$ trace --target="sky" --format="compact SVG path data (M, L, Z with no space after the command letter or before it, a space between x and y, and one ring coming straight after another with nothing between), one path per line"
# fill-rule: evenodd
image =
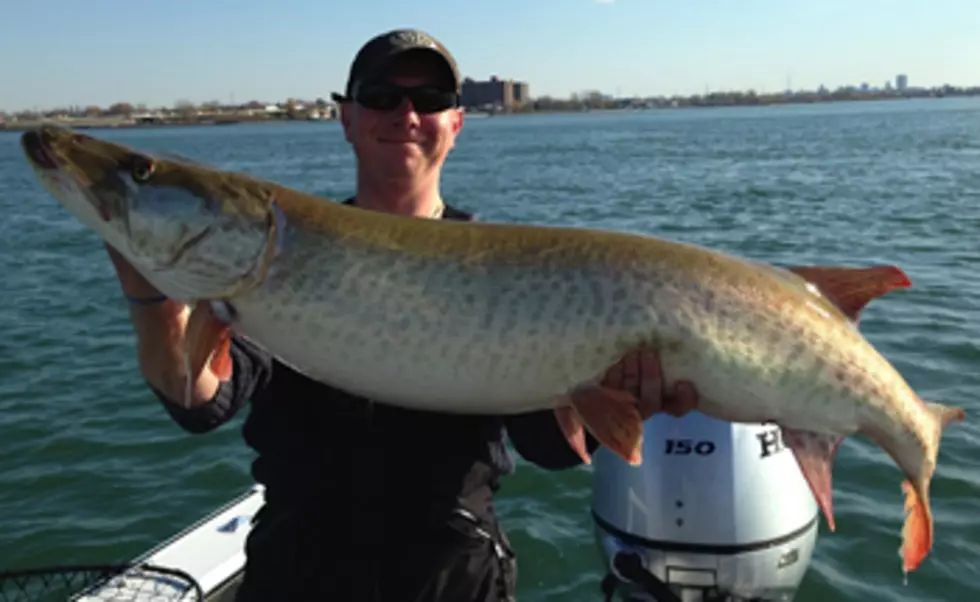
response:
M361 44L374 35L398 27L420 27L442 41L455 54L463 74L481 80L493 75L528 82L531 96L566 96L594 89L618 96L695 94L710 90L752 89L761 92L867 83L878 86L904 72L911 86L980 85L980 3L976 0L282 0L177 0L137 3L115 0L0 0L0 112L122 102L172 107L179 100L235 102L325 98L343 88L350 62Z

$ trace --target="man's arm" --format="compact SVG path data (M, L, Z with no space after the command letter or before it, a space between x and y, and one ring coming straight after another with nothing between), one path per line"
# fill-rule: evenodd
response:
M507 416L504 420L507 432L518 453L526 460L547 470L561 470L574 467L583 463L582 459L567 442L553 410L548 409L529 413ZM590 455L599 447L600 443L586 431L586 446Z
M184 304L169 300L161 300L162 294L110 246L105 245L124 293L130 299L129 312L136 338L140 370L149 387L162 402L175 421L186 430L197 433L210 431L229 420L247 400L265 387L271 374L271 357L262 349L238 337L233 337L231 353L233 367L231 379L223 384L207 366L192 385L189 407L185 407L184 393L186 385L186 373L183 356L185 335L190 311Z
M186 431L197 434L210 432L232 419L249 400L263 392L268 384L272 373L272 357L264 350L248 341L236 336L231 341L232 375L231 379L219 384L216 392L210 400L187 408L164 393L147 380L149 387L154 392L174 421Z

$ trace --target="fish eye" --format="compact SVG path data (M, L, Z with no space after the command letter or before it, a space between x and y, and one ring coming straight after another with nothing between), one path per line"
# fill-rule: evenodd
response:
M145 183L150 180L155 170L155 166L152 161L141 157L133 159L131 166L131 175L133 180L138 183Z

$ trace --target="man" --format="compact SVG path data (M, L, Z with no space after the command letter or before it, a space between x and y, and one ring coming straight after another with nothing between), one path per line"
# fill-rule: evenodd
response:
M500 475L514 471L514 463L505 447L505 431L523 458L549 470L571 467L582 462L564 438L552 410L508 417L447 415L407 410L356 397L304 377L245 339L233 339L233 377L221 386L209 370L195 383L193 408L179 406L183 369L179 348L188 315L184 306L168 301L116 253L110 251L123 290L129 300L143 375L178 424L192 432L206 432L221 425L249 400L252 408L243 430L245 440L258 454L252 469L255 480L266 485L266 502L248 539L246 574L237 598L240 602L311 600L398 601L500 601L514 598L515 560L493 512L492 500ZM444 203L439 190L441 168L464 122L459 100L461 80L454 60L446 49L422 31L402 30L383 34L368 42L354 58L345 95L334 95L341 106L342 128L357 157L356 195L346 201L356 207L424 218L471 219L470 214ZM644 418L661 409L680 415L694 407L697 400L692 387L679 387L670 405L664 403L656 358L631 354L608 372L607 385L635 393ZM599 445L590 438L589 452Z

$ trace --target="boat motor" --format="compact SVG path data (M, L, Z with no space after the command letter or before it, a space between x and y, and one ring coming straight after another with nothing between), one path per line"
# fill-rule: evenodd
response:
M695 411L680 418L657 414L645 423L642 466L631 466L602 446L594 453L593 515L596 543L608 574L602 585L608 602L616 594L631 602L769 602L793 600L810 563L818 532L818 507L792 452L783 443L779 426L722 422Z

